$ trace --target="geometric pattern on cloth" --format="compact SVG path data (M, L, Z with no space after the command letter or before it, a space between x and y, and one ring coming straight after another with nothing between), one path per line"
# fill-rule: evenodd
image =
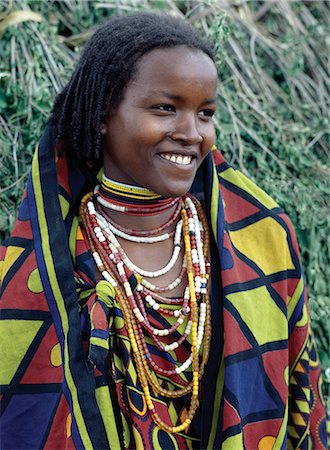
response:
M230 450L254 450L296 448L327 449L324 407L321 392L320 368L310 329L306 295L301 270L298 247L291 223L275 202L243 175L229 166L217 150L207 157L198 172L191 192L202 200L212 229L211 259L212 263L211 287L212 330L210 355L201 384L201 404L187 439L184 435L169 435L156 427L143 429L145 405L119 308L115 308L112 327L117 333L110 348L114 371L115 387L105 373L93 368L87 359L91 309L96 298L95 271L77 223L77 208L83 194L91 190L95 181L94 172L87 168L68 169L65 154L55 161L54 131L48 127L33 160L32 173L11 238L0 250L1 303L0 346L1 418L1 449L117 449L131 445L159 450L166 448L194 448ZM152 398L159 404L165 421L184 419L185 405L171 401L164 405L161 398Z
M224 247L233 258L232 263L222 274L224 297L224 357L225 375L223 395L225 406L222 434L223 444L229 448L263 448L281 439L281 420L273 419L285 415L285 392L288 388L287 365L287 298L280 295L274 284L282 281L284 271L290 270L293 284L301 277L293 262L296 261L294 248L289 245L274 247L275 237L281 236L280 242L286 242L283 221L279 215L283 212L267 197L262 198L263 202L259 201L248 192L230 182L230 170L224 163L222 169L225 175L223 192L225 218L227 208L235 200L235 209L232 208L225 226ZM226 340L226 336L233 332L236 337L235 341ZM257 247L263 248L263 252L256 255ZM232 420L226 414L230 406ZM284 290L287 296L288 288L287 281ZM250 211L245 217L241 211ZM273 206L270 213L269 205Z
M316 371L318 366L316 347L313 337L310 334L302 350L299 360L292 371L290 377L291 390L289 398L290 410L290 414L288 420L288 449L305 448L316 448L324 449L327 436L325 417L316 423L316 433L312 436L309 432L309 421L310 411L313 411L316 405L318 397L322 396L320 383L316 384L317 393L314 389L310 389L310 384L311 372Z
M224 298L224 368L222 436L216 431L214 443L218 438L224 448L232 449L295 448L327 448L325 416L315 424L312 416L323 404L319 383L310 383L309 370L315 370L320 378L315 343L313 347L313 359L307 347L313 342L309 327L305 293L303 287L299 251L291 223L274 202L243 176L237 182L237 172L232 169L219 157L217 168L219 172L225 219L223 249L226 259L222 274L222 282ZM288 359L296 357L294 372L289 375ZM283 428L283 421L276 419L289 414L288 428ZM315 400L315 405L308 400L312 395ZM287 345L290 336L295 344ZM258 247L263 249L262 253L255 254ZM235 340L225 339L233 333Z

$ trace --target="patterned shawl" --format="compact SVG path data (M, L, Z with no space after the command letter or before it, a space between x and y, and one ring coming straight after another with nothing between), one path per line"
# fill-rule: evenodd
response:
M242 174L229 166L218 151L214 151L206 159L199 170L191 192L203 201L213 233L211 245L212 275L211 299L212 321L211 353L201 385L201 405L199 413L201 449L246 450L327 448L325 412L321 394L320 370L315 345L310 329L308 309L296 238L290 221L276 203ZM84 324L90 317L80 315L75 276L76 258L72 258L77 240L73 225L81 197L96 182L91 170L69 167L64 156L55 158L54 131L48 127L34 156L31 173L12 235L2 248L0 254L1 294L0 358L1 410L1 449L121 449L115 401L104 372L94 368L88 361L83 343ZM106 289L95 287L95 297L106 297Z

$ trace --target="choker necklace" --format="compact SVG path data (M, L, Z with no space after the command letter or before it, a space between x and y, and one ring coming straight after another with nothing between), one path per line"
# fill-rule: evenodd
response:
M173 244L173 254L171 260L165 267L152 272L141 269L130 261L97 205L98 197L89 192L82 200L80 208L80 217L90 245L95 262L104 279L110 283L115 290L117 300L122 310L137 372L151 419L161 429L170 433L180 433L188 428L199 406L199 385L209 355L211 335L210 305L207 285L209 277L210 265L208 261L209 235L207 220L204 212L198 201L188 195L176 199L180 205L181 217L178 223ZM175 426L165 423L157 413L150 388L156 393L168 398L177 398L191 393L191 397L186 417L181 424ZM186 360L171 364L167 370L159 367L148 347L148 339L161 352L174 351L181 346L190 346L190 354ZM143 277L155 280L173 267L173 261L177 259L181 247L184 252L181 274L167 286L158 287ZM174 390L162 388L162 376L173 377L185 371L192 366L192 381ZM155 328L149 321L149 310L154 310L163 317L170 316L176 319L169 328ZM168 298L163 296L165 292L169 292L181 283L184 279L188 280L183 298ZM176 331L182 325L181 337L175 339ZM136 281L131 286L132 272ZM124 230L129 234L130 230Z
M95 198L103 207L132 215L136 215L140 216L157 214L168 210L179 203L181 198L163 197L145 188L126 184L115 181L108 178L103 174L101 184L97 186L94 191Z

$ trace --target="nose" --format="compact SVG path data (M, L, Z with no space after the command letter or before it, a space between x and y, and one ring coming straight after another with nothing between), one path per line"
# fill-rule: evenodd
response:
M175 129L170 135L171 139L178 141L184 145L191 145L200 143L203 141L203 137L199 130L197 126L197 121L198 119L195 114L185 113L187 114L182 114L176 118L175 125Z

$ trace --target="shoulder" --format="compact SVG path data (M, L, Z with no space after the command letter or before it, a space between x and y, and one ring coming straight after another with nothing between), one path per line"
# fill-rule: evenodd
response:
M300 263L299 250L294 229L290 219L280 206L271 197L240 171L230 166L218 150L213 152L223 205L225 230L236 250L250 261L256 264L265 275L290 270L295 271L300 270Z
M279 208L278 204L265 192L250 179L239 170L234 168L230 165L227 162L219 150L212 151L212 154L214 163L215 163L220 185L220 188L222 192L230 191L237 194L240 198L244 198L254 204L260 204L260 207L270 210Z

